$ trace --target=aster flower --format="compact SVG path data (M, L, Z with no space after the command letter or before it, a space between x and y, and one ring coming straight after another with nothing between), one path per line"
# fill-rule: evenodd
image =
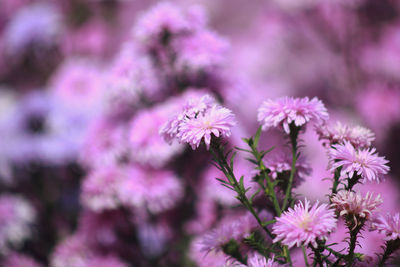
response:
M234 114L229 109L221 107L215 105L208 110L202 114L198 114L197 117L190 119L185 118L180 127L180 131L177 135L178 139L182 142L189 143L193 149L198 148L203 139L205 143L208 150L209 149L212 135L216 137L229 137L231 134L230 128L236 124Z
M205 251L203 250L203 246L201 241L202 237L201 236L199 237L195 237L192 241L190 247L189 255L192 261L196 263L197 266L202 267L218 267L223 266L226 262L229 259L227 255L221 251Z
M284 131L288 134L290 133L290 129L289 125L293 123L293 126L300 127L311 121L317 123L321 123L327 120L329 116L323 103L319 99L315 97L310 100L308 97L300 98L285 97L274 100L276 101L270 100L264 101L258 110L258 121L262 126L263 130L266 130L272 127L283 127Z
M351 143L356 149L363 148L367 148L371 146L371 142L375 140L375 135L368 129L360 126L350 127L339 122L334 125L328 125L324 124L322 125L318 125L316 128L320 140L326 141L328 145L343 144L347 142Z
M372 182L375 181L379 183L381 179L381 175L386 174L390 168L386 164L389 162L383 157L379 157L377 153L375 153L376 149L375 148L367 149L356 149L348 142L346 142L342 145L338 144L333 146L329 151L330 163L331 169L330 167L331 172L340 167L342 167L340 175L341 178L352 178L355 174L361 177L363 182L368 181Z
M274 254L271 259L270 257L268 260L263 256L258 253L253 253L252 255L248 257L247 264L248 267L277 267L281 266L280 264L274 261Z
M340 216L344 216L348 217L353 220L354 226L355 227L361 223L363 223L359 221L364 221L370 219L372 212L376 210L379 205L383 202L379 195L374 198L373 194L369 192L364 197L358 192L347 191L341 190L331 198L332 207L333 205L340 214Z
M381 215L375 219L371 226L372 226L372 230L376 230L381 233L385 235L385 240L389 241L391 240L395 240L400 238L400 213L395 213L394 215L388 214L385 216Z
M16 246L20 245L23 241L29 237L31 233L30 225L34 222L36 215L35 211L28 201L18 196L10 195L4 195L4 194L0 196L0 252L6 252L8 249L8 245Z
M191 100L186 103L182 112L164 124L160 129L160 133L166 141L171 141L174 137L181 143L189 143L193 149L198 148L203 140L205 143L208 150L210 146L212 136L219 137L228 137L232 134L230 128L236 124L235 117L231 110L220 106L216 104L210 105L214 100L209 96L206 95L197 100Z
M292 247L295 245L298 247L303 244L307 246L310 244L315 247L317 247L317 240L327 239L328 235L336 228L336 221L334 210L329 208L328 204L323 204L315 203L311 208L309 202L306 198L304 204L301 202L295 205L293 209L291 207L280 216L276 218L277 222L272 226L272 232L277 236L273 241L274 243L280 241L285 245Z

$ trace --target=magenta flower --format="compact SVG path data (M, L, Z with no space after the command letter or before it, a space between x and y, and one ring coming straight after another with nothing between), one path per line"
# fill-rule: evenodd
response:
M373 194L368 192L364 198L359 192L345 191L340 191L331 198L332 205L340 214L340 216L347 216L351 217L354 221L356 227L360 219L367 220L371 217L372 212L376 210L378 206L382 204L383 201L379 195L374 198Z
M389 241L390 240L395 240L400 238L400 213L397 213L394 215L387 214L386 216L380 215L372 224L372 229L377 231L385 235L385 240Z
M375 135L369 129L359 126L354 127L350 127L339 122L334 125L318 125L316 128L320 140L324 140L328 145L343 144L346 142L350 142L355 148L367 148L371 146L371 142L375 140Z
M258 110L258 120L264 131L272 127L283 127L284 131L289 134L290 133L290 129L289 125L293 123L295 127L300 127L313 120L316 123L321 123L327 120L329 116L323 103L319 99L315 97L310 100L308 97L300 98L284 97L276 100L268 100L263 103Z
M215 100L211 97L205 94L203 97L196 99L190 99L186 104L182 112L164 124L160 129L160 133L166 141L171 141L174 137L181 143L189 143L193 149L198 148L202 141L204 141L208 150L210 146L212 136L219 137L228 137L232 134L230 128L236 124L235 117L231 110L220 106L214 102Z
M315 203L311 208L309 202L306 198L304 204L301 202L295 205L293 209L291 207L279 217L276 218L277 222L273 226L273 234L277 235L273 241L274 243L280 241L285 245L292 247L295 245L298 247L302 244L306 245L310 244L315 247L317 246L317 240L327 239L328 235L336 228L336 221L334 210L329 208L328 204L323 204Z
M362 182L369 181L375 181L379 183L381 179L381 175L386 174L390 169L386 164L389 162L383 157L379 157L377 153L375 153L376 149L375 148L369 149L355 149L348 141L342 145L338 144L333 146L333 148L329 150L330 163L331 169L330 167L331 172L340 167L342 167L340 176L343 178L352 178L355 174L362 177Z

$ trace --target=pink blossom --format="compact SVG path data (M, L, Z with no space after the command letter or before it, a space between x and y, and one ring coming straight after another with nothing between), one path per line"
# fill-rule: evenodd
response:
M323 103L319 99L315 97L309 101L309 97L300 98L285 97L274 100L276 101L270 100L264 101L258 110L258 120L264 131L272 127L283 127L284 131L289 134L290 133L290 129L289 125L292 124L297 127L301 127L310 121L314 121L316 123L321 123L327 120L329 116Z
M373 132L366 128L360 126L350 127L339 122L334 125L320 125L316 126L316 130L319 136L319 139L322 140L330 145L341 144L348 142L352 144L356 148L367 148L371 146L371 142L375 140L375 136Z
M228 259L229 259L227 255L221 251L205 251L203 250L203 246L201 241L202 237L195 237L191 243L190 250L189 254L191 259L192 260L200 267L220 267L224 265Z
M254 253L248 257L247 264L248 267L277 267L281 266L280 264L274 261L274 254L271 259L270 257L268 260L263 256L258 253Z
M370 219L372 212L376 210L383 202L379 195L374 198L373 194L369 192L363 197L359 192L355 192L342 190L340 191L331 198L332 205L339 212L340 216L347 216L355 220L356 226L358 220L366 220Z
M135 166L128 169L127 174L129 178L122 181L118 186L118 197L123 204L135 208L145 208L154 213L158 213L173 208L183 196L183 188L181 183L174 173L168 170L159 170L145 169Z
M385 235L385 240L389 241L390 240L395 240L400 238L400 213L395 213L394 215L388 214L385 216L381 215L376 218L372 224L372 230L376 230L381 233Z
M277 237L272 242L280 242L292 248L295 244L298 248L301 244L307 245L306 246L310 244L315 247L317 246L317 240L326 240L328 236L336 227L336 221L334 210L330 208L327 204L320 204L317 202L310 208L310 203L306 198L304 204L301 202L295 205L294 208L290 208L279 217L276 218L277 222L272 226L273 232Z
M194 150L199 147L202 140L205 142L207 149L209 149L211 142L211 138L213 134L216 137L228 137L232 134L230 128L236 124L234 114L229 109L221 107L215 105L210 109L206 111L202 114L198 114L197 117L191 119L185 118L182 123L180 127L180 131L177 135L178 139L182 142L189 143Z
M170 105L166 104L149 109L143 110L137 113L130 123L129 144L132 152L131 155L132 160L139 163L149 165L156 168L161 167L167 163L174 155L176 155L183 150L183 146L176 142L169 145L165 142L159 134L159 128L168 118L171 111Z
M341 178L352 178L355 174L361 177L363 182L368 181L372 182L375 181L379 183L382 179L381 175L386 174L390 168L386 164L389 162L383 157L379 157L377 153L375 153L376 149L375 148L367 149L355 149L348 141L343 144L334 145L329 151L330 163L331 169L330 167L331 172L340 167L342 167L340 174Z
M111 166L103 166L105 167L96 168L85 178L82 185L81 194L81 200L83 205L94 211L99 211L109 209L116 209L120 204L120 203L117 197L117 187L119 183L123 180L128 178L125 172L121 167Z

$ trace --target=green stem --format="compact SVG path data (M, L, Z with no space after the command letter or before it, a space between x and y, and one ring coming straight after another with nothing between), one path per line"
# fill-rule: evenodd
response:
M283 253L288 262L290 266L293 266L290 254L290 252L287 246L285 246L287 245L283 246Z
M361 226L358 226L354 229L349 229L350 233L350 240L349 251L347 257L347 264L346 266L350 267L353 265L354 259L355 254L354 253L357 242L357 236L360 231L361 230L363 225L359 225Z
M340 168L335 169L334 178L332 189L332 194L330 195L333 195L337 193L337 189L339 184L340 172L342 167L338 167Z
M292 148L292 162L290 174L288 183L285 194L284 200L282 206L282 211L286 210L288 203L291 199L291 195L293 183L294 176L296 171L297 151L297 139L299 131L299 128L296 127L291 125L290 128L290 140Z
M314 253L314 258L313 267L316 267L318 265L321 267L323 267L323 264L321 252L319 248L315 248L312 246L310 246Z
M305 249L304 245L302 245L302 250L305 263L306 267L309 267L309 263L308 262L306 248Z
M211 151L213 154L215 159L222 169L231 185L235 190L237 192L239 201L246 207L255 218L264 231L272 238L274 237L267 227L263 225L262 220L261 220L248 199L245 192L239 184L234 174L232 169L226 160L225 156L223 152L223 148L219 144L211 146Z
M386 246L383 254L378 264L379 267L381 267L385 266L386 261L390 258L391 254L400 248L400 239L395 239L397 240L391 240L386 242Z

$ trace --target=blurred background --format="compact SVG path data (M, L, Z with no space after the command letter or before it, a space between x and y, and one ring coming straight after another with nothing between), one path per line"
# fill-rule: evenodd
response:
M371 190L383 195L382 211L399 211L400 133L400 2L395 0L222 0L180 0L165 2L146 0L0 0L0 258L2 266L222 266L227 259L220 253L207 254L198 246L200 238L216 227L236 220L244 214L232 192L220 186L214 178L222 175L210 164L211 160L205 150L195 152L180 144L167 144L158 135L159 129L188 97L209 93L235 112L239 122L229 142L231 146L244 146L240 139L254 134L258 126L256 118L257 108L265 99L283 96L318 96L328 108L333 125L336 121L367 127L375 133L374 147L390 161L391 171L385 182L378 185L365 185L361 191ZM298 194L313 200L324 200L330 185L326 153L311 127L304 135L304 153L312 170L296 189ZM379 235L366 233L359 252L373 255L383 243ZM278 132L270 131L262 135L262 145L282 147L280 153L285 153L285 141ZM246 176L247 183L251 184L252 166L241 157L236 164L237 172ZM332 240L342 240L344 232L343 226Z

